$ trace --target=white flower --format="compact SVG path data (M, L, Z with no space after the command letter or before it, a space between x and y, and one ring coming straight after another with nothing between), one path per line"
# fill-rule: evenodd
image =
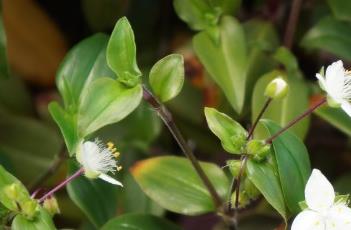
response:
M303 211L297 215L293 222L291 230L351 230L351 210L346 203L342 202L335 202L335 195L334 188L323 174L318 170L314 169L306 185L305 190L305 197L308 208Z
M81 143L78 149L77 154L77 159L79 163L83 166L85 175L89 178L99 178L108 182L112 184L121 186L123 187L122 183L107 175L107 173L111 172L113 173L120 170L122 166L117 166L117 162L116 159L119 154L113 146L112 142L108 144L106 148L100 141L96 139L94 142L88 141Z
M322 89L327 92L328 96L328 104L334 106L340 107L351 117L351 72L344 69L343 64L341 60L340 61L335 62L328 66L324 77L320 74L317 73L316 76Z

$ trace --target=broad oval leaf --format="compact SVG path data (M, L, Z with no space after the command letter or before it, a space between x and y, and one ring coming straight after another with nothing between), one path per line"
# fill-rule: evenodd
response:
M67 185L67 189L69 196L73 201L85 214L92 223L98 228L104 224L111 218L116 215L117 205L117 187L113 185L99 179L91 180L83 176L80 176L71 182ZM70 176L79 169L73 161L68 163L68 172Z
M93 80L102 76L109 76L113 77L114 75L107 65L106 58L106 48L108 40L108 36L101 34L96 34L82 41L72 48L66 56L59 69L57 75L56 83L65 104L65 109L75 113L78 110L81 93Z
M110 78L100 78L91 83L83 95L78 115L78 130L82 137L92 133L93 132L106 125L120 121L133 111L140 103L142 96L142 88L140 84L132 88L127 87L123 84Z
M140 79L141 73L138 67L136 57L136 48L133 30L132 29L126 17L123 17L117 21L117 22L109 40L107 50L107 62L111 69L115 72L118 77L118 80L122 82L128 86L133 87L139 83Z
M304 201L304 188L311 173L311 169L308 152L303 142L290 131L286 131L279 136L273 141L272 146L276 162L281 185L287 207L290 213L295 214L300 212L299 202ZM273 135L281 129L280 126L269 120L262 120L261 122L265 127L270 135ZM292 184L294 188L292 189Z
M80 140L78 136L77 127L76 115L72 115L70 114L66 111L56 102L51 102L48 107L50 113L52 117L59 127L62 134L67 147L68 151L71 156L75 153L76 148Z
M113 219L112 219L101 228L101 230L113 230L117 229L122 230L166 230L164 229L171 230L179 230L181 229L171 222L165 219L147 214L126 214Z
M258 163L252 160L248 160L247 165L247 175L249 179L257 188L263 195L267 201L273 208L277 210L280 215L287 221L287 209L285 205L283 193L280 183L279 178L276 174L275 168L270 164L268 162Z
M49 213L43 208L40 208L38 215L32 220L29 220L20 214L15 217L12 223L11 229L14 230L24 230L22 229L31 230L56 230L56 228Z
M193 39L194 48L197 55L211 76L223 91L228 101L237 113L241 113L244 103L245 96L246 80L248 61L247 46L246 44L244 31L240 23L235 18L228 16L224 16L221 20L219 27L219 39L214 39L212 35L207 31L199 32Z
M351 60L351 24L347 22L340 21L332 17L325 17L320 20L317 24L309 30L302 40L301 43L302 46L309 49L316 49L323 50L336 55L336 56L347 59L347 60Z
M290 121L308 109L309 104L308 97L308 89L305 82L300 78L296 75L289 75L287 76L285 72L275 70L261 77L259 81L256 84L252 98L252 121L254 121L258 115L267 99L264 96L264 91L268 83L275 78L279 76L283 78L289 85L289 93L285 98L273 100L264 114L263 117L274 121L278 124L282 126L286 125ZM305 118L291 128L294 133L301 138L304 138L308 130L309 118ZM255 138L262 139L267 137L265 130L260 124L255 131Z
M162 157L156 157L141 161L135 164L131 171L134 177L141 188L147 195L162 207L173 212L189 215L197 215L210 212L215 211L215 207L208 191L190 163L186 158L170 156L164 156ZM214 164L201 162L201 166L207 175L221 197L226 198L226 196L229 184L226 176L220 168Z
M178 95L182 88L184 81L184 63L183 56L178 54L172 54L163 58L156 63L152 68L149 75L149 81L153 91L158 98L163 102L165 102L173 98Z
M350 15L351 9L351 1L345 0L327 0L328 3L335 17L341 20L346 20L351 21L351 13Z
M192 29L197 30L202 30L212 26L216 25L220 16L222 12L221 8L217 3L221 1L214 1L192 0L174 0L173 2L174 8L179 17L189 25Z
M205 110L205 114L208 125L211 130L221 141L223 148L227 151L231 153L237 154L241 154L242 147L245 145L247 136L247 131L237 122L225 114L219 112L215 109L206 107Z

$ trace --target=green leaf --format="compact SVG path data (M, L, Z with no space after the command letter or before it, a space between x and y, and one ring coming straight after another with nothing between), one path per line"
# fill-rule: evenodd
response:
M311 169L308 152L303 142L290 131L286 131L275 139L272 144L277 165L278 172L282 189L287 207L292 214L296 214L300 211L299 202L304 200L304 188L311 173ZM270 135L272 135L279 131L282 127L269 120L262 120L262 123L268 131ZM293 183L294 189L290 188Z
M275 78L279 76L283 78L287 82L289 86L289 90L288 94L285 98L273 100L264 114L263 117L274 121L281 126L285 125L297 116L307 110L309 105L308 96L308 89L306 83L300 78L296 75L290 75L286 76L286 73L279 71L273 71L269 73L264 75L260 79L256 84L253 95L252 100L252 121L254 121L258 115L267 99L264 96L264 92L267 84ZM309 118L305 118L290 129L292 131L301 138L304 138L308 130ZM259 125L256 129L254 134L256 139L263 139L268 137L263 127Z
M106 60L106 48L108 40L108 36L101 34L96 34L82 41L72 48L66 56L59 69L57 75L56 83L61 95L63 98L66 110L72 113L76 113L78 109L81 95L85 88L94 80L100 77L105 76L113 77L114 75L107 65Z
M8 172L0 165L0 201L7 209L12 210L12 211L17 210L17 206L15 202L8 197L3 191L5 187L15 183L16 184L18 185L18 189L19 197L26 199L26 198L30 199L30 196L27 190L21 182L15 177Z
M80 141L77 131L76 116L70 114L62 109L62 107L56 102L51 102L49 105L49 111L55 122L56 122L60 129L65 141L68 151L71 157L75 152L76 148Z
M132 88L127 87L119 82L109 78L100 78L91 83L82 98L78 116L78 127L80 135L83 137L93 132L106 125L120 121L133 111L140 103L142 96L142 88L140 84Z
M287 212L285 204L282 189L279 180L278 176L276 174L274 167L266 162L264 163L258 163L252 160L248 160L247 165L247 174L249 179L257 188L263 195L270 205L279 212L279 214L287 221Z
M122 17L122 18L118 20L112 33L108 43L107 52L107 62L111 69L115 72L118 77L118 80L123 83L130 87L133 87L140 82L141 73L137 65L136 56L136 48L133 30L132 29L126 17Z
M173 98L178 95L182 88L184 81L184 63L183 56L178 54L172 54L163 58L156 63L152 68L149 75L149 81L153 91L158 98L163 102L165 102Z
M235 19L229 16L225 16L221 20L219 27L219 39L214 39L212 35L207 31L199 32L193 39L194 48L197 55L211 76L223 91L228 101L237 113L241 113L244 103L245 95L246 79L248 63L248 57L244 31L239 22Z
M116 215L117 205L117 187L113 185L99 179L91 180L83 176L80 176L67 185L67 189L69 196L73 201L85 214L92 223L98 228L104 224L111 218ZM69 176L76 172L78 169L77 165L73 162L69 162L68 169Z
M222 12L221 8L218 4L219 1L214 1L192 0L174 0L173 2L174 8L179 17L184 21L194 30L202 30L216 25Z
M299 68L298 63L296 57L292 54L290 50L289 50L285 47L281 47L275 52L274 57L276 60L284 65L286 69L289 74L297 74L295 73L299 71Z
M144 214L126 214L110 220L110 221L101 228L101 230L113 230L117 229L122 230L165 230L163 229L172 230L179 230L181 229L174 224L164 219L150 215Z
M7 78L9 75L9 70L7 58L6 41L6 37L5 30L2 17L2 0L0 3L0 78Z
M167 156L152 158L138 162L132 169L131 172L143 191L152 199L162 207L173 212L189 215L198 215L210 212L215 211L215 207L208 191L195 171L193 167L187 159L181 157ZM226 176L222 170L216 165L209 163L201 163L201 166L207 175L221 197L226 198L226 196L229 184Z
M252 96L252 92L255 84L258 79L264 74L272 70L276 65L276 64L270 54L275 51L278 46L279 42L279 38L274 26L270 23L262 20L253 19L244 23L243 27L245 31L247 45L248 47L248 60L249 64L247 66L248 69L246 83L246 91L245 100L250 101Z
M351 61L351 24L347 22L339 21L332 17L325 17L320 20L313 28L309 30L302 40L301 43L302 46L308 49L316 49L326 51L335 55L341 58L344 58Z
M206 107L205 110L205 114L208 125L210 129L221 141L223 148L227 151L231 153L237 154L241 154L242 149L246 143L247 131L237 122L225 114L219 112L215 109Z
M151 144L159 135L161 131L162 127L161 121L156 112L151 109L147 102L142 101L136 109L129 115L121 121L113 125L107 126L99 130L95 135L104 140L110 140L113 142L118 143L119 148L123 144L126 148L135 147L143 151L149 152L149 148Z
M122 194L118 196L123 203L123 207L124 213L132 213L130 212L139 213L145 213L154 215L161 216L165 213L165 210L152 200L145 194L143 192L133 177L130 173L125 173L123 179L123 183L124 187L121 191Z
M231 14L232 14L237 11L240 7L242 1L240 0L222 0L222 1L221 6L224 12L224 13ZM212 2L221 2L221 1L215 0Z
M351 14L350 16L351 8L351 2L347 0L327 0L328 3L333 13L336 18L342 20L346 20L351 21Z
M55 159L55 157L61 150L62 146L62 142L56 131L37 120L31 118L19 116L5 112L0 109L0 130L4 130L7 132L0 132L0 147L2 151L11 161L17 177L22 181L26 183L32 183L35 179L43 174L50 166ZM26 167L23 167L24 162Z
M323 119L341 131L350 136L351 136L351 126L350 117L340 108L333 108L329 106L322 106L313 112Z
M29 220L20 214L15 217L12 223L11 229L14 230L45 230L56 230L56 228L49 213L46 212L44 208L40 208L39 214L32 220Z

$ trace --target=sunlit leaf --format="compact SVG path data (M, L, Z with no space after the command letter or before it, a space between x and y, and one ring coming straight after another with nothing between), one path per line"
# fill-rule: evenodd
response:
M217 39L212 36L208 31L204 31L197 34L193 39L193 43L196 54L204 65L206 69L214 80L220 87L233 108L237 113L241 112L244 104L245 96L246 81L248 61L247 45L245 40L245 36L243 28L237 20L228 16L226 16L221 19L219 26L219 38Z
M142 88L139 84L132 88L127 87L123 84L110 78L100 78L91 83L82 98L81 105L79 109L78 120L78 127L80 134L84 137L104 126L110 124L120 121L133 111L140 103L142 96Z
M152 158L138 162L132 169L132 174L141 188L148 196L162 207L173 212L189 215L197 215L210 212L216 210L212 199L208 191L190 163L187 159L179 157L165 156L161 157ZM226 176L222 170L216 165L209 163L200 163L203 169L213 184L219 194L223 198L227 197L226 196L229 184Z
M118 80L123 83L130 87L133 87L140 82L141 73L138 67L136 57L136 48L133 30L126 17L123 17L117 22L109 40L107 50L107 62L111 69L115 72L118 77Z
M182 88L184 81L184 61L182 56L178 54L172 54L163 58L156 63L152 68L149 75L150 86L151 86L153 91L158 98L163 102L165 102L173 98L178 95Z
M247 132L240 124L225 114L219 112L215 109L206 107L205 110L205 114L208 125L211 130L221 141L223 148L228 152L236 154L240 154L243 147L246 144Z

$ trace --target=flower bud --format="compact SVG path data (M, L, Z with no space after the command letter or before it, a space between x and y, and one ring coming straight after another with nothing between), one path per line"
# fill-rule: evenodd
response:
M54 216L55 214L59 214L60 212L59 206L57 201L55 197L51 197L47 199L46 199L43 204L43 207L48 211L50 215Z
M278 99L283 98L287 95L289 87L285 80L281 77L278 77L274 79L266 86L265 92L265 96L275 99Z
M265 143L265 141L259 140L252 140L247 143L246 148L247 154L252 155L254 160L259 161L260 161L264 160L269 153L270 151L270 145Z
M250 204L250 199L247 194L244 190L241 190L239 193L239 208L243 208ZM237 191L233 192L231 198L232 206L235 206L236 196L236 192Z
M21 210L22 214L24 214L28 219L32 219L35 215L36 214L38 205L37 201L33 200L34 199L30 199L26 201L25 201L20 204L21 206Z
M229 169L229 170L233 176L234 177L238 177L241 165L241 161L239 160L229 160L225 162L227 163L227 165Z
M249 179L245 179L243 185L243 189L246 193L249 198L253 200L257 198L260 194L260 192L256 187Z
M247 138L245 134L241 133L239 133L239 134L231 136L230 139L233 145L239 154L242 151L245 145L247 140L246 140Z
M16 183L12 183L14 184L7 185L4 189L4 194L10 199L14 201L17 201L19 199L20 195L20 185Z

